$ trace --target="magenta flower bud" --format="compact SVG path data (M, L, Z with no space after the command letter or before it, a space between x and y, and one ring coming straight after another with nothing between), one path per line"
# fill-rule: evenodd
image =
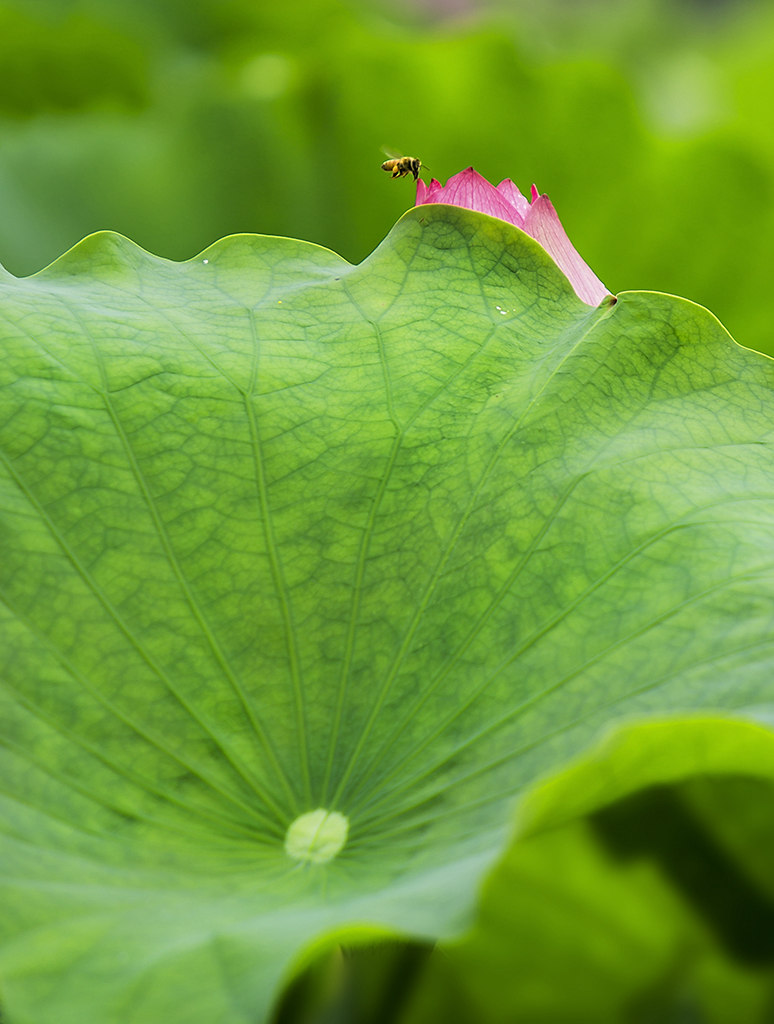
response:
M531 201L524 196L510 179L505 179L496 187L470 167L450 178L444 187L435 178L427 185L420 179L417 183L416 205L437 203L460 206L496 217L515 225L536 240L552 258L565 275L580 299L591 306L596 306L610 293L580 256L570 241L548 196L538 193L536 186L532 186Z

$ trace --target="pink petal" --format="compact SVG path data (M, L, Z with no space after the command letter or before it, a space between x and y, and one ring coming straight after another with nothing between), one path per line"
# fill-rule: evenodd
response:
M419 200L419 188L417 194L417 204L433 202L459 206L490 215L521 227L524 219L515 208L482 176L470 167L450 178L445 187L433 181L423 200ZM434 184L438 185L437 189L433 188Z
M537 241L552 258L568 279L579 298L591 306L597 305L610 293L579 255L570 241L547 195L540 195L534 183L531 189L531 204L510 179L505 179L495 188L471 167L451 177L444 187L434 177L427 187L421 179L417 183L416 205L439 203L459 206L497 217L522 229Z
M546 194L538 195L534 184L532 188L533 200L525 219L524 230L530 235L546 250L566 276L580 299L590 305L596 306L610 293L583 260L573 246L560 221L553 205Z
M443 187L437 179L432 178L428 187L426 186L421 178L417 180L417 191L415 205L421 205L427 203L444 202L438 197L443 191Z
M530 205L528 201L511 179L505 179L497 185L497 190L501 195L511 206L515 208L521 219L517 226L522 227Z

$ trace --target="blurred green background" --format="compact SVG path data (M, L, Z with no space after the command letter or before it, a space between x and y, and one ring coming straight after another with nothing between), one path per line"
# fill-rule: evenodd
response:
M188 259L221 235L241 231L283 234L314 240L357 262L374 248L414 197L410 180L392 181L379 170L383 144L421 158L441 180L470 164L495 181L510 175L524 191L533 181L550 194L576 246L611 290L654 289L683 295L710 307L742 344L774 353L769 327L774 226L774 12L769 4L690 0L556 0L477 3L454 0L0 0L0 262L18 276L37 271L91 230L115 228L159 256Z

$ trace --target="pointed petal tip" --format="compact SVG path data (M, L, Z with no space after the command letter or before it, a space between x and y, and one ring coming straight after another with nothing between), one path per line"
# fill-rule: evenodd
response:
M567 278L580 299L587 304L596 307L610 294L608 290L582 258L572 244L550 199L545 193L534 198L525 222L525 229L551 256Z

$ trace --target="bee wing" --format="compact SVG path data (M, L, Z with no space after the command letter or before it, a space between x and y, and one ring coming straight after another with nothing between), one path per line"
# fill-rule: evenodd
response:
M398 150L393 148L385 146L381 146L381 152L386 155L390 159L401 159L405 155Z

